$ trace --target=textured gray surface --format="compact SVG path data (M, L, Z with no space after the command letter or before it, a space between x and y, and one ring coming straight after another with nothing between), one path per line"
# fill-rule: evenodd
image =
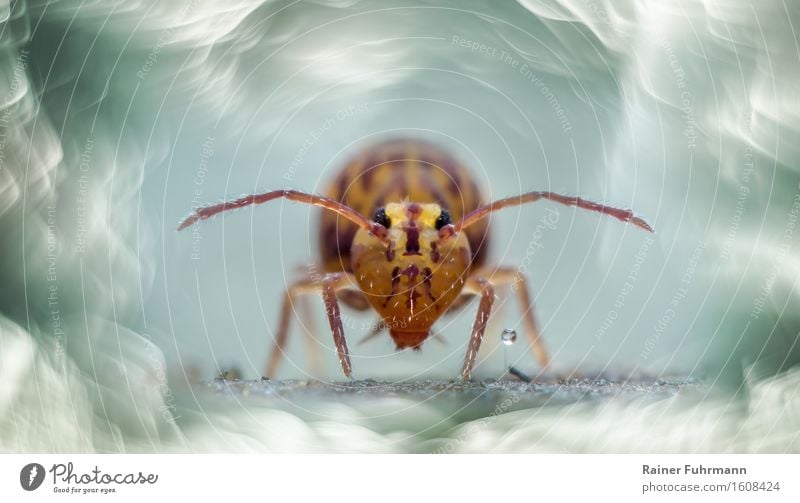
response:
M658 400L674 396L680 393L705 393L705 386L696 379L670 378L651 380L614 380L602 378L577 378L568 380L546 379L528 383L516 379L472 381L427 380L408 382L385 382L370 380L339 382L288 380L233 380L217 379L207 384L212 392L234 398L254 399L263 405L281 408L301 408L312 411L336 401L356 408L360 404L373 406L377 403L393 399L402 399L403 403L428 404L454 415L457 422L472 420L517 410L561 406L578 403L601 403L606 400Z
M516 380L486 380L463 383L447 380L427 380L404 382L382 382L374 381L330 382L287 380L211 380L175 395L181 435L166 446L173 452L297 452L526 453L691 452L796 452L799 438L797 400L792 400L800 386L800 370L776 378L750 382L744 387L725 388L710 377L707 382L677 377L656 379L642 375L624 380L606 373L603 377L562 380L549 376L539 376L530 384Z
M452 380L428 380L404 382L391 382L371 380L359 380L339 382L328 382L313 380L240 380L216 379L208 383L209 388L221 393L236 393L246 395L261 395L267 397L284 394L316 394L332 396L343 395L368 396L395 396L399 395L424 397L442 394L469 396L473 395L517 393L528 397L550 397L571 400L580 398L632 393L673 394L686 387L696 388L703 386L700 380L672 377L653 380L616 380L601 378L545 379L528 383L515 379L471 381L467 382Z

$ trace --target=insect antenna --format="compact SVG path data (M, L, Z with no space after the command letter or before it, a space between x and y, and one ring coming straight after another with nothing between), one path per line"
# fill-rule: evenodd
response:
M631 223L649 232L654 232L651 226L642 219L636 216L631 210L617 208L600 204L577 197L562 195L547 191L534 191L511 197L498 200L474 210L466 215L454 225L452 234L459 232L485 218L495 211L505 208L534 202L541 199L551 200L569 206L574 206L608 215L621 221Z
M344 204L329 198L314 195L293 190L277 190L259 194L245 195L234 200L219 203L199 208L181 222L177 229L179 231L184 229L201 220L206 220L221 212L239 209L251 205L261 204L276 199L283 198L294 201L321 207L327 210L334 212L351 221L360 227L369 231L381 240L386 241L387 232L385 227L368 219L352 208Z

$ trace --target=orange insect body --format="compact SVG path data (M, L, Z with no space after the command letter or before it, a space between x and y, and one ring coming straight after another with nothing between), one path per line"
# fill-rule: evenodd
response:
M456 221L485 203L484 197L470 170L464 166L442 149L424 141L393 139L372 146L356 155L346 163L330 184L324 196L337 200L365 216L372 217L376 211L390 203L409 201L419 203L435 203L448 210L452 220ZM324 268L327 272L351 271L350 250L358 226L334 213L325 212L321 215L320 228L320 250ZM487 222L481 222L465 231L473 252L473 266L479 266L484 263L487 249Z
M525 279L513 266L484 267L487 238L487 216L495 211L544 199L601 213L652 232L650 226L631 212L578 198L545 191L535 191L484 204L478 187L470 173L445 152L430 144L416 140L389 140L367 150L350 161L334 180L326 197L290 190L279 190L251 195L198 209L180 224L179 230L224 211L283 198L324 208L320 229L321 252L325 274L321 280L314 277L302 278L287 288L273 349L266 370L267 377L274 374L284 352L294 300L301 295L318 292L322 295L342 371L350 378L352 369L339 308L339 301L361 310L372 308L382 317L381 329L387 329L398 348L419 348L427 338L434 323L444 314L462 304L471 295L480 297L478 312L472 328L461 372L462 379L470 378L494 300L494 285L513 283L523 311L523 320L533 354L543 368L550 362L537 327Z
M453 303L460 294L471 266L471 251L468 238L462 234L438 247L439 231L435 229L435 223L442 210L435 204L406 203L389 203L384 210L391 223L388 229L389 249L378 243L363 229L356 234L351 250L351 263L358 285L371 305L380 315L399 349L410 347L417 349L427 337L433 324Z
M470 268L482 265L488 242L486 221L438 247L439 231L434 226L445 207L453 221L480 207L485 201L470 172L447 153L431 144L417 140L400 140L394 139L374 146L354 157L332 182L325 196L340 201L364 215L373 215L382 207L388 220L388 248L352 223L332 213L323 212L320 228L321 255L326 272L352 271L367 301L381 317L398 349L419 347L428 336L432 325L453 303L460 294ZM363 302L347 291L340 299L353 307L363 308Z

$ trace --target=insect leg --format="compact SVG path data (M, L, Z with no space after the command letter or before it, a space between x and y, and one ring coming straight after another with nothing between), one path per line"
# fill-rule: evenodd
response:
M312 375L319 376L323 375L323 367L320 348L315 335L320 333L317 328L316 320L311 309L310 300L308 296L297 297L298 307L298 314L305 328L303 331L305 345L309 360L309 365Z
M462 380L469 380L481 344L488 319L490 315L494 299L494 289L491 283L483 277L472 275L467 280L463 289L474 293L478 293L481 297L475 321L473 325L471 334L461 373Z
M274 377L278 367L284 356L288 336L289 326L293 311L296 299L300 295L305 295L313 293L320 289L315 285L315 281L309 278L304 278L289 286L285 292L282 304L280 319L273 347L269 357L264 375L270 378Z
M523 316L523 320L527 335L531 343L531 350L538 363L542 368L546 368L549 364L550 360L547 352L544 346L538 326L535 317L534 307L530 295L526 277L513 267L507 266L501 266L493 268L483 268L476 272L490 279L494 285L508 284L512 284L512 290L516 291Z
M325 305L338 354L345 375L350 376L350 362L337 301L335 295L336 290L350 286L355 281L351 274L342 272L325 274L321 280L317 278L304 278L291 285L287 290L284 297L278 329L274 345L267 364L265 375L269 377L274 376L277 369L284 356L286 343L288 338L289 323L291 318L294 304L298 296L322 292Z
M336 289L341 286L344 280L353 275L343 273L330 273L325 275L322 282L322 293L326 311L329 319L330 326L342 369L346 377L352 378L352 369L339 308L338 301L336 297Z

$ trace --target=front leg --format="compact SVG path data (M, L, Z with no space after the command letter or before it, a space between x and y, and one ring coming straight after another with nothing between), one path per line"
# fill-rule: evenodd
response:
M354 275L344 272L326 273L321 280L316 278L305 278L293 284L288 288L284 298L279 326L273 349L268 362L265 376L272 377L276 374L277 368L283 357L288 336L289 324L292 312L292 306L298 296L321 292L342 370L347 377L351 377L351 365L343 328L336 292L345 288L351 288L355 283Z
M461 373L462 380L468 381L472 372L479 349L482 342L487 322L489 318L494 300L494 288L490 282L481 276L473 275L466 280L464 287L465 293L479 294L481 297L475 321L473 325L471 334Z
M484 267L478 270L474 274L489 278L493 285L509 284L517 295L527 335L531 344L531 350L542 369L547 368L551 362L544 344L536 321L533 303L531 299L527 279L516 268L509 266L498 266L496 267Z
M339 308L338 301L336 297L336 290L347 283L348 273L340 272L342 273L332 273L326 274L322 281L322 294L326 311L342 370L346 377L352 378L352 369Z

